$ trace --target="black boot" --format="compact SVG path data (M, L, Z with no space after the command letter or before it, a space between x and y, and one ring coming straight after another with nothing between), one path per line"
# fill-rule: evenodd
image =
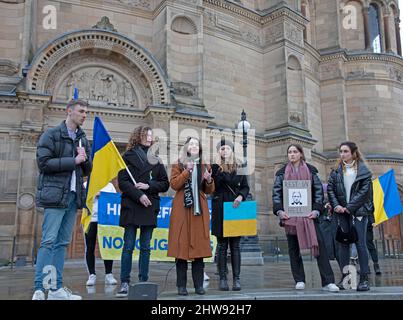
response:
M187 291L186 287L178 287L178 295L186 296L188 295L188 291Z
M344 290L346 289L344 285L345 279L345 278L349 276L349 274L342 274L342 278L341 279L337 285L338 286L340 290ZM348 285L350 286L351 285L350 281L348 281Z
M240 291L241 289L240 279L241 259L240 250L239 246L234 246L231 250L231 261L233 276L233 285L232 290L235 291Z
M219 290L222 291L229 291L229 288L228 283L226 278L220 278L219 285Z
M188 293L186 289L187 279L187 271L188 265L186 260L177 259L176 262L177 281L178 295L187 295Z
M204 263L202 258L197 258L199 259L195 259L192 263L192 276L194 284L196 294L202 295L205 294L205 290L203 289L204 275Z
M379 263L374 263L374 270L376 275L381 275L382 273L381 274Z
M360 281L357 287L357 291L366 291L370 290L368 278L368 275L364 274L366 275L360 275Z
M220 280L219 285L219 290L222 291L229 291L229 287L227 281L227 254L226 249L224 250L223 248L219 247L217 258L217 264L218 272Z

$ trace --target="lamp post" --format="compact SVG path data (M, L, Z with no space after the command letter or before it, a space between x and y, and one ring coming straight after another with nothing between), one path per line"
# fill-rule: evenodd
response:
M251 126L249 122L246 119L246 114L244 110L243 110L241 114L241 119L239 123L238 124L238 129L241 130L242 130L243 137L242 141L243 151L243 166L246 170L247 166L247 146L248 142L247 138L247 134Z
M246 236L242 237L240 245L241 249L242 264L247 265L264 265L262 253L258 240L258 235L255 236ZM241 119L238 125L238 129L242 130L242 134L243 158L243 164L244 174L248 174L247 165L248 167L247 154L247 147L248 143L247 134L252 125L247 121L244 109L241 114ZM252 195L250 192L247 196L247 200L252 200Z

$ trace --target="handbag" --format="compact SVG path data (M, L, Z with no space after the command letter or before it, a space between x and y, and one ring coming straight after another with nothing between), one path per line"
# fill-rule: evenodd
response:
M348 230L343 230L343 228L341 227L339 219L338 220L338 224L336 234L336 241L343 244L349 244L356 243L358 240L358 236L357 231L355 227L354 221L353 217L351 223L349 218Z

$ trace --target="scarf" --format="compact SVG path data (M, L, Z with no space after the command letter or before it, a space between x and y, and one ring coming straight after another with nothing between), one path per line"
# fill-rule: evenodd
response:
M199 193L198 176L198 170L199 158L197 158L196 160L195 158L195 163L194 168L192 172L191 183L193 196L194 202L194 215L200 215L201 213L199 197Z
M300 250L310 250L314 257L319 257L319 248L315 226L313 220L309 218L305 217L292 217L288 220L284 220L284 225L286 234L291 235L297 235ZM299 166L295 167L289 162L285 169L285 180L311 180L312 176L310 171L307 165L304 161L301 161Z
M184 197L184 206L188 208L193 206L194 207L193 214L196 215L201 215L201 211L199 197L198 173L199 158L192 160L194 161L194 165L191 177L185 184Z

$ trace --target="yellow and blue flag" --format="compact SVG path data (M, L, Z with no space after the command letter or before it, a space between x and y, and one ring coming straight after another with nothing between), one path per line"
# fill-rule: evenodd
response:
M87 190L86 207L83 211L81 221L86 233L91 220L91 214L90 210L92 210L94 198L98 192L108 184L111 180L117 176L120 170L126 169L126 165L115 145L111 139L100 118L95 116L93 131L93 142L91 155L93 163L92 171L87 184Z
M403 212L403 207L400 198L394 174L394 170L392 169L384 174L373 181L373 194L374 210L375 226Z
M223 237L249 236L255 236L257 233L256 217L257 207L256 201L242 201L237 208L233 208L233 202L224 202L223 230Z

